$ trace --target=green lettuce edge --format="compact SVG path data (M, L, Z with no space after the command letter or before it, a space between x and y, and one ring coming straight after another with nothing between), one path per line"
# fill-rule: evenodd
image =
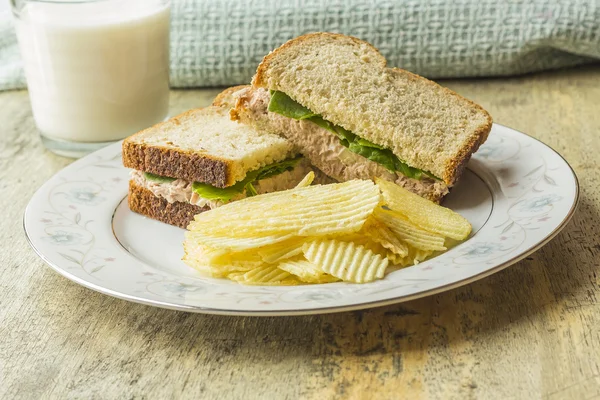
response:
M176 180L175 178L168 177L154 174L147 172L143 172L144 176L146 180L153 182L160 183L167 183Z
M218 188L207 183L193 182L191 189L201 197L206 199L222 201L226 203L236 196L245 192L247 197L255 196L257 193L253 185L254 183L267 178L278 175L286 171L290 171L294 169L302 157L298 157L289 159L271 164L253 171L248 172L245 178L231 186L224 188Z

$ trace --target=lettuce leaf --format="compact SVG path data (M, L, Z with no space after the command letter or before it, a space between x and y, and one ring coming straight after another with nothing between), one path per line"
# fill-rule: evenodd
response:
M258 194L251 182L250 182L246 184L245 189L247 197L252 197L258 195Z
M301 105L282 92L278 91L271 91L271 101L267 110L295 119L306 119L317 115Z
M314 113L291 98L284 93L279 91L271 91L271 97L267 110L287 117L300 120L308 120L333 133L339 138L341 144L349 149L349 150L381 165L393 172L397 171L410 178L419 179L425 176L438 180L440 179L426 171L411 167L401 160L388 149L359 137L355 134L322 118L320 115Z
M169 177L153 174L148 172L144 172L144 177L149 181L159 183L164 183L171 182L177 179Z
M244 191L247 182L241 181L231 186L224 188L218 188L209 184L198 182L193 182L192 186L192 190L196 193L203 198L213 200L220 200L226 203Z
M302 157L297 157L295 158L286 160L268 165L256 171L250 172L250 174L256 173L256 177L255 180L257 181L268 178L273 176L278 175L286 171L290 171L294 169Z
M289 159L268 165L257 170L248 172L244 179L231 186L224 188L218 188L205 183L195 182L192 185L192 190L200 196L207 199L223 201L225 204L233 198L240 194L245 192L248 197L256 195L257 193L253 185L253 183L294 169L302 157L298 157L293 159Z

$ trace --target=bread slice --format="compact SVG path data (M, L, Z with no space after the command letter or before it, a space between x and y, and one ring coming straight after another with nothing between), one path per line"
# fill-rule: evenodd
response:
M411 166L428 171L442 179L449 187L457 180L470 157L486 139L492 126L492 120L489 114L478 105L433 82L404 70L386 67L386 60L373 45L354 37L329 33L311 33L292 39L265 57L259 66L252 82L253 86L282 91L299 103L331 122L348 130L363 138L392 150L394 154Z
M193 220L195 215L209 209L209 206L201 207L185 202L176 202L170 203L164 198L156 196L149 190L136 184L133 180L129 182L128 203L129 207L132 211L160 221L169 224L177 226L185 229L189 223Z
M122 147L123 164L127 167L142 171L169 177L207 183L220 188L230 186L244 178L248 172L270 164L284 160L295 155L296 151L290 142L276 135L258 131L254 128L231 121L228 108L211 106L206 108L191 110L131 136L124 141Z

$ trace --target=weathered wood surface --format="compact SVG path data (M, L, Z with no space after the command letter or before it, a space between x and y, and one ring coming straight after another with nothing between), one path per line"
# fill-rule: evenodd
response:
M28 247L22 229L21 217L29 197L49 177L71 161L45 152L37 137L25 91L0 93L0 209L0 398L169 398L318 399L335 398L582 399L600 398L600 67L587 68L513 78L445 82L448 86L484 105L498 122L532 134L562 153L575 169L581 181L581 204L573 222L552 242L523 261L495 275L461 288L407 303L370 310L319 316L279 318L245 318L210 316L164 310L117 300L81 287L52 272ZM208 103L218 90L173 91L172 108L174 112Z

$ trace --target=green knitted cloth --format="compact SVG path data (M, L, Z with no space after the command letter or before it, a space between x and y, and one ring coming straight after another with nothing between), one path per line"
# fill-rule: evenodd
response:
M388 65L400 67L431 78L511 75L588 63L600 60L600 0L396 0L293 1L263 0L173 0L171 32L171 86L178 87L222 86L249 82L263 56L289 39L308 32L325 31L345 33L367 40L376 46L388 60ZM10 12L4 9L0 14L0 90L26 87Z

